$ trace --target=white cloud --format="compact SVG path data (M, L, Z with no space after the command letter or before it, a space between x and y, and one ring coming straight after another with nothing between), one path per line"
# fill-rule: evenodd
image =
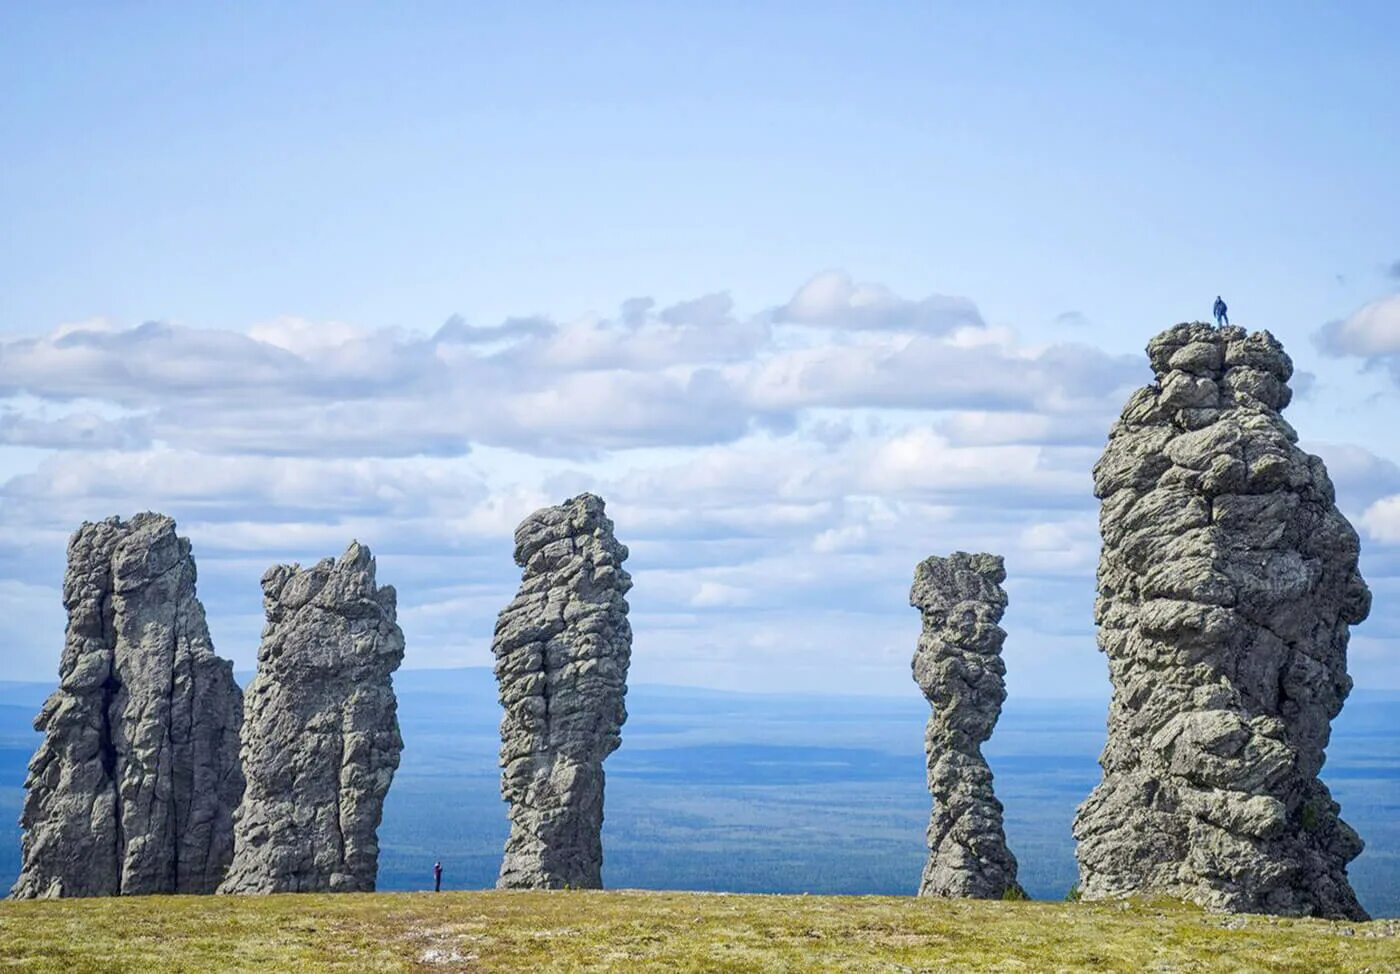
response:
M101 406L91 419L47 417L23 411L0 421L0 442L57 447L142 450L153 443L209 454L348 457L459 456L482 444L552 456L581 456L619 449L734 442L757 429L787 431L813 410L934 409L1047 411L1053 414L1103 410L1115 391L1137 379L1127 362L1083 345L1026 350L1004 329L987 329L961 299L903 300L886 289L827 274L804 286L786 316L812 326L802 341L779 335L763 314L738 317L728 296L720 292L655 311L648 299L629 300L616 318L584 317L562 324L538 318L510 319L495 328L476 328L454 318L430 336L283 316L239 332L151 322L127 329L102 320L58 327L47 335L0 341L0 396L51 405L83 400Z
M801 287L786 304L776 310L774 317L778 322L843 329L907 330L934 334L950 331L963 326L982 327L983 321L975 304L966 298L934 295L918 300L903 299L880 284L856 283L844 271L832 270L818 274Z
M495 617L520 580L512 558L514 528L528 512L586 489L601 493L631 555L635 678L732 686L912 692L907 670L919 619L906 603L913 566L926 555L964 549L1003 553L1008 567L1011 686L1031 692L1070 691L1103 678L1091 622L1097 532L1089 473L1129 388L1151 378L1144 361L1080 344L1029 347L1008 327L987 327L965 299L907 298L830 273L807 283L783 309L746 316L721 292L659 308L648 298L629 299L613 317L515 318L484 327L454 317L430 335L280 317L239 331L90 321L0 342L0 442L26 447L5 452L8 479L0 488L0 574L14 589L0 592L12 653L0 677L52 676L63 637L58 592L66 538L81 520L156 508L176 517L200 564L200 589L220 651L250 667L260 624L259 575L273 561L316 561L359 537L377 553L382 581L398 587L411 667L487 662ZM1389 461L1347 444L1326 444L1338 489L1367 510L1368 566L1400 535L1400 476Z
M1389 544L1400 544L1400 493L1382 498L1370 505L1361 516L1361 523L1368 536L1377 541Z
M150 422L146 416L108 418L93 412L71 412L55 417L44 416L44 409L36 413L7 407L0 410L0 443L7 445L62 449L141 449L151 445Z
M747 601L747 592L739 587L708 580L700 582L694 594L689 601L690 605L699 608L730 607L741 605Z
M1357 356L1369 358L1400 355L1400 294L1394 294L1367 304L1344 320L1326 325L1318 335L1320 346L1330 354Z
M283 316L268 322L255 325L248 329L248 335L259 342L289 351L303 358L331 353L346 346L363 346L372 333L365 329L343 322L316 322L292 316Z

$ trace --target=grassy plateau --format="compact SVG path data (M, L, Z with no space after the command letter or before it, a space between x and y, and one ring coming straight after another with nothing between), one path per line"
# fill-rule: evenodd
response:
M770 896L628 891L483 892L243 897L151 897L0 903L0 971L63 972L180 972L465 971L470 972L659 971L671 972L1214 971L1400 971L1400 920L1353 923L1210 914L1167 902L1098 903L953 901L899 897Z

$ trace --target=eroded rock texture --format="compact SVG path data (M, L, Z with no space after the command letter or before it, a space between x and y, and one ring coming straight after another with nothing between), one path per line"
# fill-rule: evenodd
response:
M404 658L404 637L396 622L396 592L391 586L377 587L375 562L368 548L354 542L338 560L326 559L310 568L278 565L262 578L266 624L259 649L257 674L247 690L241 755L248 786L235 817L235 856L220 893L327 892L373 892L378 866L377 827L402 748L391 676Z
M957 552L948 557L930 557L917 566L909 602L921 611L923 626L913 662L913 676L933 709L925 734L928 784L934 803L927 834L930 854L921 878L918 895L991 898L1022 894L1016 879L1017 863L1005 844L1002 806L993 793L993 777L979 746L990 737L1005 699L1005 666L1000 654L1006 634L998 625L1007 604L1001 556Z
M515 532L515 560L524 570L519 593L498 618L493 647L504 717L501 726L502 797L509 803L510 830L498 882L501 888L601 888L604 759L619 746L631 642L625 596L632 582L622 565L629 551L616 541L601 498L584 493L563 504L534 512Z
M1330 727L1352 685L1345 668L1348 628L1368 615L1370 595L1358 571L1358 536L1334 505L1333 487L1321 460L1298 449L1294 430L1278 414L1290 400L1291 361L1271 334L1181 324L1152 339L1147 350L1158 381L1131 396L1095 470L1102 540L1096 615L1113 686L1101 783L1079 810L1075 823L1082 894L1089 898L1158 891L1228 910L1360 918L1365 916L1346 878L1346 865L1363 847L1319 778Z
M148 512L126 521L115 518L83 525L70 539L63 595L68 620L58 688L47 700L34 724L46 736L30 762L22 815L22 868L12 894L18 898L213 892L232 856L232 812L244 787L237 756L242 699L229 662L215 655L195 588L196 570L188 540L177 537L173 519Z

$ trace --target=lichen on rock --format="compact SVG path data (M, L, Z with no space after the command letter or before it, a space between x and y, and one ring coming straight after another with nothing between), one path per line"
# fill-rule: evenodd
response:
M1002 806L994 795L992 775L980 747L991 735L1005 699L1005 666L1000 654L1006 634L998 625L1007 604L1003 560L1000 556L957 552L947 557L929 557L917 566L909 602L922 613L922 630L912 665L914 678L933 709L926 730L927 781L934 802L926 837L930 852L918 889L919 896L995 898L1024 896L1017 882L1017 862L1005 843Z
M404 657L404 637L396 621L396 592L391 586L377 587L375 560L367 547L354 542L338 560L325 559L310 568L275 565L262 577L266 623L258 654L258 672L247 690L241 755L248 786L235 816L235 854L221 893L373 892L378 868L378 824L402 748L392 676Z
M232 856L232 813L244 786L237 755L242 700L229 662L215 655L196 588L196 570L189 542L177 536L172 518L145 512L125 521L118 518L83 524L70 540L62 598L69 617L57 688L44 705L34 724L45 736L29 765L22 816L22 869L11 893L20 898L213 892Z
M509 803L510 831L497 883L502 888L601 888L604 759L620 745L631 641L625 596L633 583L622 565L629 552L615 538L601 498L584 493L560 505L535 511L516 530L514 559L524 569L519 592L498 618L493 646L500 699L505 711L501 725L502 798Z
M1196 323L1178 325L1152 339L1147 350L1157 381L1131 396L1094 471L1102 538L1096 618L1113 685L1101 783L1078 810L1075 825L1081 891L1086 899L1147 892L1180 896L1214 909L1362 919L1365 915L1347 879L1345 866L1363 847L1319 777L1331 726L1352 686L1345 666L1349 627L1367 618L1371 596L1358 571L1359 537L1338 510L1324 463L1296 447L1297 435L1279 413L1291 399L1292 362L1272 334Z

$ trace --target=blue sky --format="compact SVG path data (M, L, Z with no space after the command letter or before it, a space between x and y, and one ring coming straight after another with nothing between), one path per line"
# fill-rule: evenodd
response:
M513 588L509 532L531 507L588 487L603 492L633 555L637 679L721 686L905 693L918 616L905 603L914 561L928 553L983 546L1007 555L1012 605L1006 620L1012 692L1098 694L1106 684L1089 617L1097 539L1088 470L1127 391L1150 378L1140 351L1151 334L1226 297L1237 323L1274 330L1305 374L1288 418L1329 464L1362 541L1377 609L1353 640L1358 685L1399 687L1400 439L1388 419L1400 404L1400 56L1400 9L1391 4L708 4L139 4L5 4L0 15L0 636L8 647L0 678L47 678L61 644L62 541L79 520L155 507L175 515L193 541L218 649L248 667L260 629L257 578L271 561L334 555L355 535L379 553L382 579L399 585L411 666L485 664L493 617Z

